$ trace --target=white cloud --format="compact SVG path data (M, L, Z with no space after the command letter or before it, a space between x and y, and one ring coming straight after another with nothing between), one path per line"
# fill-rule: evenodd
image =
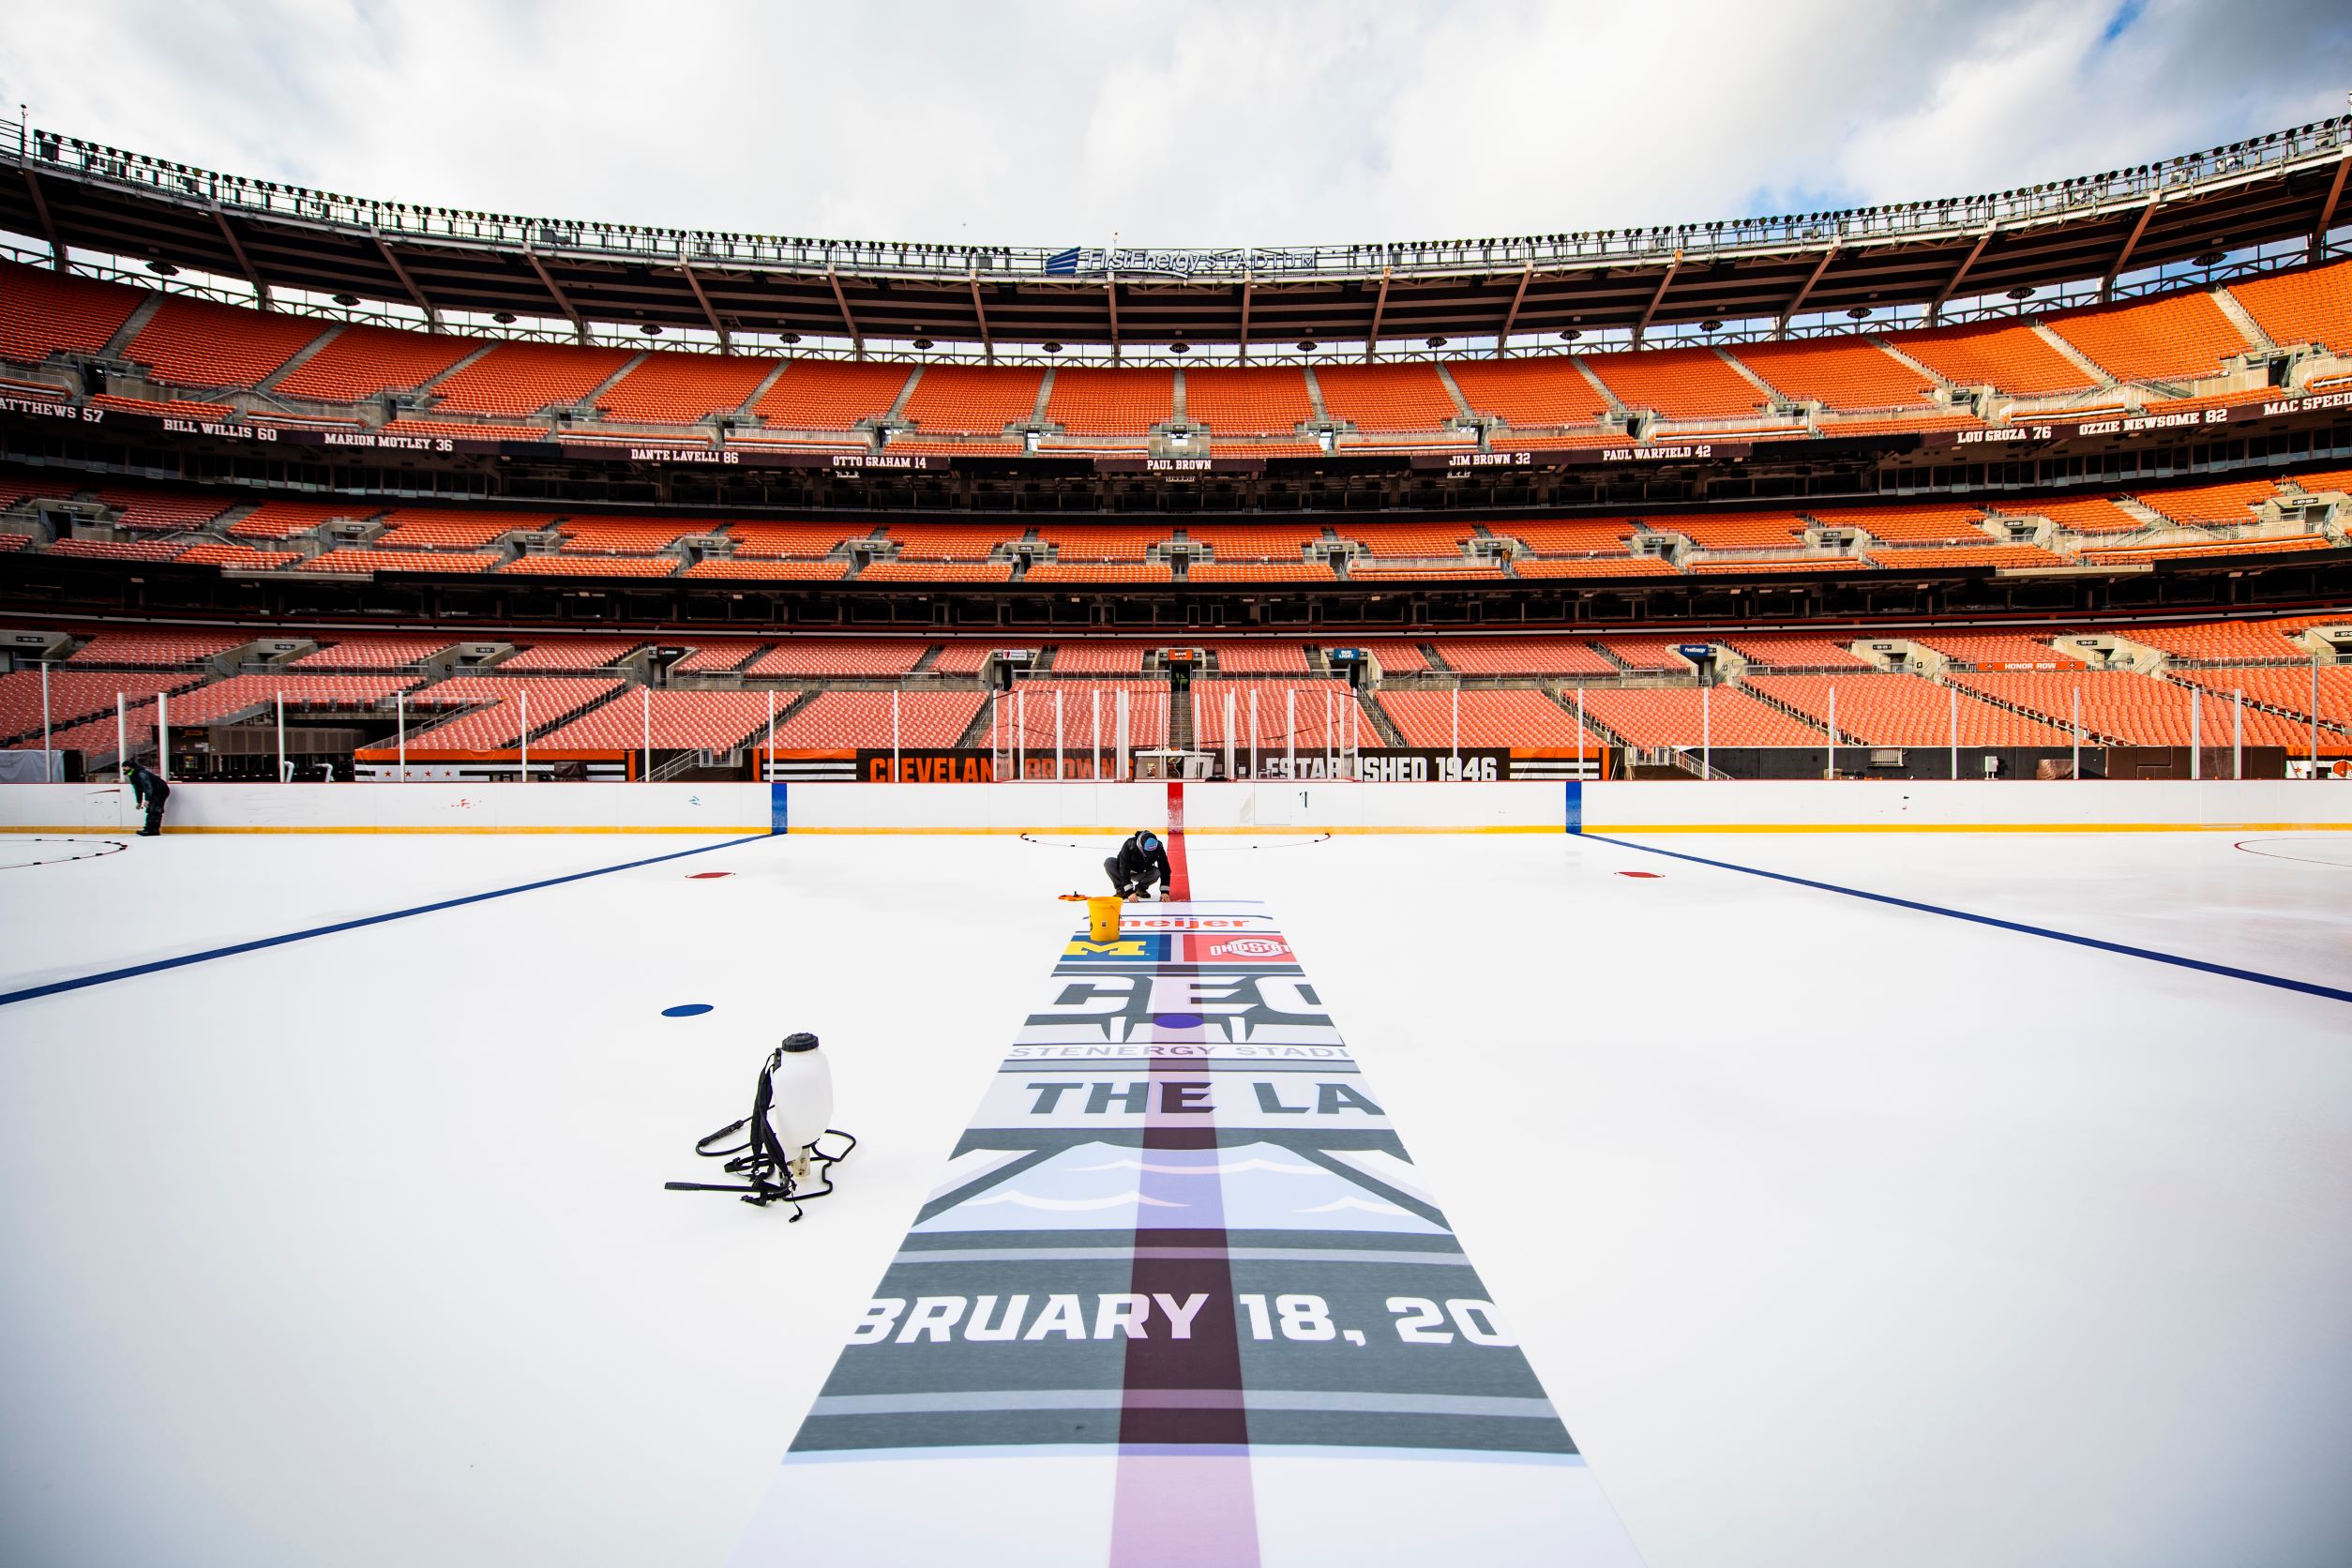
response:
M0 38L0 89L47 128L192 163L369 196L503 211L791 234L995 243L1278 243L1510 234L1644 224L1983 190L2142 161L2340 111L2352 66L2352 25L2320 0L2155 1L2106 43L2115 0L2040 0L2018 10L1959 4L1696 3L1675 6L1252 4L1210 0L1167 10L1063 4L643 5L641 0L380 7L349 0L102 0L53 8Z

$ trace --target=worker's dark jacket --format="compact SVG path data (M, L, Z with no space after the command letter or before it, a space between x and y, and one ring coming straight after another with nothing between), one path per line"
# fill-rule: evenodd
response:
M1114 880L1121 891L1138 891L1154 882L1163 887L1168 885L1170 873L1168 861L1163 844L1148 852L1141 848L1136 836L1123 842L1115 859Z

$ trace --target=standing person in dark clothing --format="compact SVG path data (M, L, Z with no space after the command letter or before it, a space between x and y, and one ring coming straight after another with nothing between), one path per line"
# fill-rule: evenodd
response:
M1123 897L1142 897L1156 882L1165 898L1171 872L1164 845L1151 830L1140 830L1123 843L1117 853L1103 864L1116 892Z
M144 810L144 824L137 836L151 837L159 835L166 804L171 792L170 785L155 773L141 764L134 762L124 765L123 776L130 784L136 803Z

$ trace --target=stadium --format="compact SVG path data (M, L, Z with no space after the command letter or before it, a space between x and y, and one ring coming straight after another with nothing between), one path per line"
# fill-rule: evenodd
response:
M1282 248L949 244L674 228L345 195L15 120L0 132L0 695L7 1287L9 1560L1165 1563L2335 1562L2352 1549L2341 1470L2352 916L2352 114L1984 192L1665 225Z

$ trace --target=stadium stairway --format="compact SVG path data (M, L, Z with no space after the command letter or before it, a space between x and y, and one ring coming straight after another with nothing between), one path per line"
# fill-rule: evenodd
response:
M1817 716L1741 680L1735 680L1725 683L1828 737L1832 733L1825 717ZM1841 726L1833 736L1841 746L1862 746L1868 744L1862 737Z
M261 397L272 394L282 382L312 359L343 333L345 324L334 324L295 353L275 369L256 382L250 390Z
M1168 746L1175 751L1195 749L1196 736L1192 701L1193 691L1189 682L1181 686L1171 684Z
M1381 705L1377 691L1367 689L1350 694L1360 699L1365 717L1385 746L1402 748L1409 746L1402 731Z
M1959 684L1946 676L1934 677L1934 684L1946 686L1958 686L1964 696L2019 716L2071 731L2073 724L2071 713L2048 714L2005 700L1992 692ZM2117 737L2096 731L2087 723L2082 730L2083 743L2088 746L2112 747L2129 744Z

